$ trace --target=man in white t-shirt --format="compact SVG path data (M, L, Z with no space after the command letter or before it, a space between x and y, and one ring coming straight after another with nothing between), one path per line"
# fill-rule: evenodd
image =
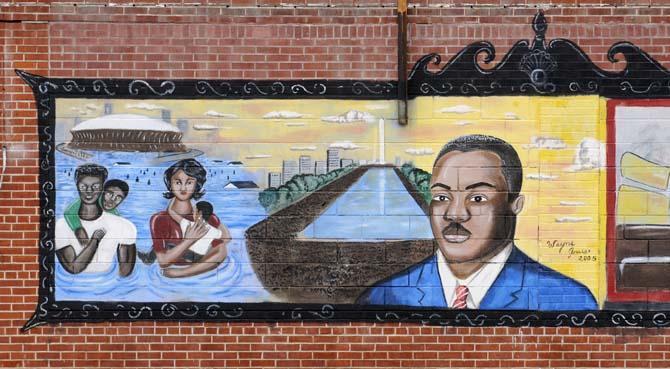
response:
M107 176L107 170L103 167L96 164L85 164L76 169L75 178L81 203L78 214L82 227L87 233L92 235L90 239L80 241L69 226L64 218L59 219L56 224L55 234L56 242L56 254L63 267L71 274L103 272L108 271L112 266L116 254L119 265L119 275L126 277L132 272L135 263L136 249L135 245L137 232L133 223L119 216L103 211L99 202L103 186Z

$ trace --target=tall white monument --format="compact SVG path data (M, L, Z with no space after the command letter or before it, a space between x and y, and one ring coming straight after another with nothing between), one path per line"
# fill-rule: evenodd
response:
M379 141L379 163L381 164L385 164L385 152L384 135L385 137L384 130L384 119L380 117L379 121L379 125L378 129L379 135L378 139Z

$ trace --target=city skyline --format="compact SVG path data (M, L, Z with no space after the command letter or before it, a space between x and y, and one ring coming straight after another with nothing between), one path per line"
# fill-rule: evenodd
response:
M334 170L346 167L358 162L353 159L339 157L339 149L328 149L326 155L328 160L313 160L312 155L300 155L298 160L290 159L284 159L282 163L282 172L267 172L267 187L278 187L291 180L294 176L307 174L314 175L322 175Z

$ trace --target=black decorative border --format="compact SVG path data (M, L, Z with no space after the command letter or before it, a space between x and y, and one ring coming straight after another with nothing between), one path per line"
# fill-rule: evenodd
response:
M55 106L56 98L215 99L376 99L395 100L398 95L398 83L394 81L320 80L284 80L272 81L250 80L169 80L48 78L17 70L17 74L32 88L37 103L40 165L39 181L40 187L39 295L36 313L24 326L23 331L45 323L112 320L265 321L336 321L411 322L434 325L467 326L532 326L613 327L619 326L662 327L670 326L670 311L614 311L610 310L570 312L506 311L468 310L462 311L352 305L305 305L270 303L244 304L204 303L149 303L80 301L66 302L55 300L54 194L55 172L54 152ZM598 69L578 46L569 40L557 39L546 44L544 38L547 26L544 16L540 11L532 22L536 35L531 47L527 41L518 41L495 68L485 70L476 62L481 54L486 65L495 58L495 47L487 42L472 43L455 56L438 72L429 72L429 63L439 64L441 58L435 54L426 55L415 64L408 83L409 97L426 96L557 95L589 94L621 98L657 98L670 96L670 72L633 44L622 42L613 45L608 52L609 61L616 62L615 55L623 54L627 63L623 71L614 73Z
M615 98L666 98L670 96L670 72L640 48L629 42L619 42L611 46L607 54L608 60L613 63L618 62L617 55L622 55L626 63L625 68L618 72L609 72L597 67L580 47L570 40L556 39L546 42L545 35L548 25L542 11L534 17L532 27L536 35L532 43L526 40L517 41L499 63L494 68L490 66L496 55L494 45L485 41L475 42L465 47L437 72L432 72L428 69L431 64L435 66L440 65L441 57L437 54L424 55L414 66L409 76L409 96L480 96L503 95L537 95L541 96L591 94ZM487 68L480 65L480 59Z
M247 80L216 81L212 80L154 80L126 79L122 80L100 79L49 78L18 70L17 74L31 87L37 103L40 168L39 179L40 189L39 296L36 310L32 318L24 325L23 331L48 322L157 319L202 320L260 320L307 319L328 320L335 319L335 307L328 305L308 307L297 307L293 305L257 304L185 303L119 303L84 301L55 301L55 193L55 142L54 138L56 98L63 98L208 99L249 99L253 98L280 99L391 99L397 95L397 83L388 81L324 80L261 81Z

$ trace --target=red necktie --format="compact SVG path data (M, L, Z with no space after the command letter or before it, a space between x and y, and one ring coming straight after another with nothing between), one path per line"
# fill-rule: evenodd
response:
M453 309L464 309L468 306L466 301L469 294L469 290L468 290L467 286L463 286L459 285L456 289L456 297L452 306Z

